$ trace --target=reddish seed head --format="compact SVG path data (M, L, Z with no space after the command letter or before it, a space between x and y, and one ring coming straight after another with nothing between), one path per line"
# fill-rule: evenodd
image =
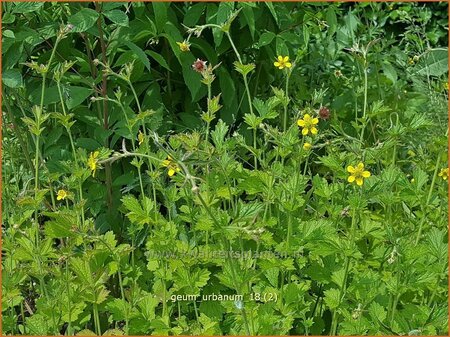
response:
M319 110L319 117L324 120L326 120L330 118L330 112L329 108L328 108L324 106L322 106Z
M193 70L194 70L201 73L203 71L206 69L206 64L207 62L200 59L197 59L193 64L192 66Z

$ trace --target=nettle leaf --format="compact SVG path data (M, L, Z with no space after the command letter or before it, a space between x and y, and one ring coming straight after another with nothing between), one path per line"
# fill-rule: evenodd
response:
M144 196L142 201L140 203L133 195L129 195L122 198L121 200L128 212L126 215L132 223L137 225L141 227L146 224L148 225L153 223L152 214L154 207L152 200L148 197Z
M329 309L333 310L339 307L340 303L340 293L339 289L333 288L325 291L324 292L325 295L324 300Z
M68 23L72 24L73 26L72 32L84 32L91 28L96 22L99 16L98 12L94 10L88 8L84 8L77 12L68 19Z

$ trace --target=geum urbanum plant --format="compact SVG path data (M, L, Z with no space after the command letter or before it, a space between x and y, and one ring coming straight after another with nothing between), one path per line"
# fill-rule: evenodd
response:
M188 223L197 223L194 234L205 245L196 248L207 251L219 248L226 251L252 246L257 250L266 245L278 251L295 251L302 239L292 228L299 225L299 216L304 216L311 193L303 197L311 169L308 159L314 146L320 147L321 137L325 138L327 130L320 134L319 117L327 120L329 112L324 112L324 107L307 106L298 116L288 114L290 101L287 90L273 88L274 96L264 101L257 98L252 99L247 88L245 93L249 101L250 113L243 118L253 132L253 145L247 145L245 139L238 133L227 139L228 127L219 120L214 131L210 133L210 127L220 106L220 94L213 98L211 89L214 78L214 67L198 58L191 67L202 75L202 81L208 88L207 109L201 117L206 122L204 137L196 132L171 136L167 142L155 133L150 131L149 141L159 150L153 153L148 146L144 152L127 150L124 139L121 152L115 152L108 158L96 160L98 153L91 154L88 163L93 173L98 166L128 157L144 158L155 168L165 167L170 185L175 184L176 188L167 194L168 223L159 213L152 219L151 215L157 203L142 195L142 202L127 196L123 201L132 226L152 225L154 232L147 240L148 250L153 248L159 231L170 228L180 219L171 215L177 201L183 200L181 220L189 219ZM148 268L155 273L161 266L164 271L155 275L163 291L163 313L167 314L166 301L172 292L200 291L211 277L208 269L197 269L190 259L181 258L183 265L161 259L149 260ZM249 295L257 286L252 283L260 273L256 268L257 260L234 260L228 257L219 278L238 294ZM283 261L280 269L282 283L275 287L266 285L263 289L273 291L280 300L275 304L282 312L295 305L289 297L290 292L306 291L305 284L285 282L293 277L294 259L290 258ZM258 304L249 302L230 307L246 334L263 333L264 327L257 317ZM345 294L348 275L356 247L350 246L344 250L344 261L343 278L337 290L340 299ZM349 182L362 186L364 178L371 176L360 162L356 167L348 166ZM172 278L166 274L170 271L174 275L187 275L182 279L187 283L190 275L201 273L202 281L186 287L177 286L177 277L173 279L174 287L167 289ZM292 67L288 56L280 56L273 64L280 70L287 68L286 89ZM244 65L237 52L238 61L234 65L246 84L247 75L254 69L254 65ZM284 132L266 122L278 116L276 109L281 106L285 114L283 125ZM349 234L354 236L358 215L362 210L359 203L353 206L352 222ZM194 300L193 305L198 327L202 327L202 317ZM271 144L268 148L258 149L257 134L258 130L266 140L258 145ZM347 185L336 183L337 192L349 193ZM253 164L238 161L239 156L249 156L254 158ZM188 52L189 39L179 43L180 51ZM333 309L333 331L337 329L338 311ZM285 317L282 321L285 330L292 324L292 319ZM188 30L199 35L208 25ZM323 92L317 92L314 103L320 102ZM315 222L309 219L308 226L316 226L324 221ZM108 73L113 76L119 76L108 68ZM294 121L298 121L288 126L288 120ZM232 37L227 34L232 46ZM350 245L355 241L350 236ZM335 292L330 288L329 296Z
M10 154L6 173L12 180L6 192L18 201L6 201L10 215L4 241L2 317L6 332L11 334L126 335L279 335L445 334L447 327L447 278L446 204L448 169L444 163L447 136L441 127L439 106L448 93L440 89L426 96L402 83L405 78L428 89L441 86L442 79L420 68L426 54L409 65L407 54L395 51L386 39L379 39L380 27L363 25L360 20L370 9L377 18L386 4L354 4L343 11L335 4L320 10L303 3L261 5L241 3L204 4L132 3L128 7L137 22L155 26L157 36L139 26L136 31L152 40L141 51L142 41L130 34L133 44L119 44L126 25L114 4L79 11L94 19L79 38L89 46L94 38L100 51L97 56L95 47L86 49L90 56L77 54L76 63L56 57L80 26L63 26L46 60L29 66L38 73L38 103L51 89L44 84L53 81L55 102L27 109L23 122L29 127L32 150L31 173L23 179L32 184L31 193L21 192L20 171L10 169L19 162ZM96 84L88 106L78 109L69 103L66 90L74 80L73 72L86 68ZM191 91L194 84L204 89L203 100L193 102L195 94L183 101L182 109L194 106L200 125L188 127L174 116L178 106L169 104ZM258 43L264 50L242 43L239 23L251 27L252 13L255 21L270 17L274 24L265 26ZM175 41L174 6L181 14L194 8L201 16L214 18L197 22ZM222 114L229 102L222 81L231 66L229 86L234 88L239 111L231 117ZM116 192L117 220L98 211L109 204L108 183ZM65 143L52 152L45 146L52 127L65 136ZM169 76L172 52L180 63L184 82ZM243 295L232 301L201 301L196 295ZM93 37L91 30L102 16L114 18L116 26L100 25ZM411 40L420 45L422 31L410 28ZM224 38L210 53L204 46ZM160 61L146 68L147 55ZM282 25L296 20L305 24L293 27ZM105 127L105 105L110 110ZM176 295L185 296L186 300L172 300ZM162 115L165 129L158 129ZM108 51L102 37L110 42Z

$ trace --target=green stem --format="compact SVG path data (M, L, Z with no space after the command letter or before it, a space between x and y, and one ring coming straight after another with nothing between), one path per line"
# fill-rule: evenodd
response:
M256 170L258 169L257 146L257 131L255 127L253 130L253 145L255 153L254 156L254 169Z
M70 296L70 284L69 275L68 260L66 259L65 269L66 275L66 288L68 300L68 315L69 315L67 331L67 335L71 336L72 334L72 326L71 328L72 320L72 304Z
M367 65L367 61L365 57L364 62L364 96L363 115L363 123L360 138L360 146L362 146L363 142L364 135L364 131L366 126L366 122L365 119L367 110L368 82L368 77L367 72L368 68Z
M438 173L440 163L442 155L442 152L439 152L436 162L432 180L426 202L423 208L424 215L423 213L422 219L420 223L415 242L415 245L417 245L421 236L423 228L423 226L427 218L426 213L428 209L428 206L431 200L432 194L436 180Z
M243 78L246 92L249 106L250 114L253 114L253 110L251 96L250 92L246 75L243 75ZM237 57L239 62L242 64L242 60L240 55L233 41L229 32L225 32L235 53Z
M94 322L96 333L99 336L101 336L101 331L99 315L97 303L94 302L93 304L93 308Z
M287 129L288 111L288 104L287 104L285 105L284 106L284 114L283 127L283 131L286 131ZM287 74L286 79L285 93L287 98L288 98L289 81L291 73L291 70L289 70Z
M117 273L118 273L119 284L120 288L122 301L123 301L125 305L125 301L126 302L125 296L123 283L120 266L120 259L118 262L119 268ZM127 308L125 319L125 335L128 335L129 327L128 309Z
M77 172L79 168L79 164L74 143L72 134L70 128L66 125L64 125L68 134L75 163L76 168ZM83 224L83 228L85 224L85 214L84 216L85 211L84 210L83 199L82 184L80 179L76 179L78 180L78 185L79 201L81 204L82 209L81 210L82 226ZM62 109L65 116L67 116L67 114L63 98L62 93L60 82L61 81L57 81L57 86L60 100Z

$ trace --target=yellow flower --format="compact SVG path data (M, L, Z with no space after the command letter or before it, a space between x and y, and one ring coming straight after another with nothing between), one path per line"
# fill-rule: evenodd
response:
M299 119L297 122L298 126L302 127L302 135L307 135L310 131L312 135L316 135L318 131L315 125L317 125L319 121L318 118L313 118L308 114L303 115L303 119Z
M363 179L371 176L371 174L369 171L365 171L364 169L364 165L361 161L356 167L350 166L347 167L347 171L351 174L348 178L348 182L351 183L356 182L357 186L362 186L363 184Z
M58 189L57 196L57 200L62 200L66 199L66 198L68 195L67 191L63 190L65 189L60 189L59 191Z
M280 56L278 56L277 61L274 62L274 66L281 70L282 69L286 67L287 68L291 68L292 66L291 62L289 62L289 56L284 56L286 57Z
M95 176L95 172L98 167L98 160L99 152L97 151L93 152L91 152L87 162L89 168L92 172L92 176L94 177Z
M307 142L305 144L304 142L303 149L307 151L311 149L312 148L312 144L311 144Z
M144 139L144 135L139 129L138 138L138 144L141 145L143 143Z
M182 42L176 42L182 52L186 52L190 50L190 44L185 40Z
M169 155L167 158L167 159L162 162L162 164L163 166L168 168L168 176L171 177L176 173L181 171L181 169L179 167L173 160Z
M442 168L439 174L440 178L441 176L443 180L447 180L449 175L449 168L444 168L443 170Z

